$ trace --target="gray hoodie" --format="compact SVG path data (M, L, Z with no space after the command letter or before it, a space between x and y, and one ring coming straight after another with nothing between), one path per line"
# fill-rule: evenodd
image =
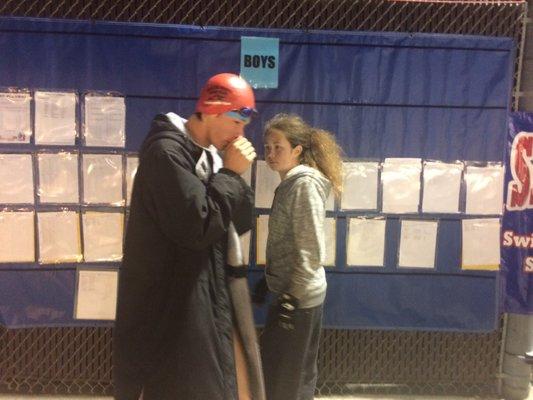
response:
M322 304L325 298L327 285L323 265L325 257L324 223L325 217L325 204L331 189L331 182L319 171L306 165L298 165L289 171L284 179L276 189L269 221L269 229L266 252L266 276L269 289L276 294L288 293L298 299L300 308L310 308Z

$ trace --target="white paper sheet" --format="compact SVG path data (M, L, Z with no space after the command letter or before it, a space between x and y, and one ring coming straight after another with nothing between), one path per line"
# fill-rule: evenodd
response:
M34 212L0 212L0 263L35 262L35 245Z
M420 188L421 159L413 158L389 158L385 160L381 177L383 185L383 212L388 213L414 213L418 212Z
M241 247L243 255L243 260L245 265L248 265L249 263L250 244L251 238L251 231L248 231L248 232L244 234L239 237L241 245Z
M378 180L379 162L343 162L343 178L344 186L341 201L341 208L347 210L377 210L378 188Z
M423 194L423 203L422 210L426 213L459 213L459 202L461 183L461 177L463 169L463 164L459 162L457 163L445 163L428 161L424 163L424 168L423 179L424 183Z
M351 218L349 221L349 227L347 249L347 266L363 266L380 267L384 265L385 234L386 222L384 219Z
M125 147L125 117L126 109L124 97L100 96L85 96L85 142L87 146Z
M403 220L401 223L401 235L399 253L399 258L398 267L435 268L436 243L437 237L438 221Z
M49 263L78 262L82 260L80 230L78 213L73 211L62 211L58 212L38 212L39 261L44 264Z
M264 160L258 160L256 167L255 196L255 206L258 208L271 208L275 190L281 181L279 173L272 171L268 166Z
M86 212L82 214L83 226L84 259L86 262L105 261L118 261L122 259L123 232L124 230L124 215L121 213L99 212Z
M126 173L127 195L127 204L129 205L131 201L131 196L135 175L136 175L139 163L139 160L137 156L128 156L127 159Z
M78 270L78 280L75 312L74 319L100 320L114 320L116 315L116 309L118 286L118 271Z
M503 194L504 168L500 165L493 165L484 167L467 166L465 175L466 189L466 214L481 214L485 215L490 214L502 215L503 207Z
M44 154L38 154L39 180L39 185L38 194L41 203L79 203L78 174L78 155L74 153L64 153Z
M76 136L76 104L77 98L75 93L57 92L43 92L37 91L35 94L35 140L36 144L64 145L74 145Z
M8 93L2 92L0 95L0 143L29 143L31 135L30 108L31 97L29 93Z
M324 267L334 267L336 264L336 218L326 218L324 222L324 232L326 255L325 254Z
M477 270L498 270L500 265L500 220L496 218L489 219L466 219L462 221L462 269L468 270L472 269Z
M335 191L331 190L329 195L326 201L325 207L326 211L334 211L335 207L335 197L334 192Z
M122 192L122 156L115 154L83 154L84 202L90 204L108 204L120 206L125 204Z
M249 186L251 186L251 174L252 168L249 168L241 175L242 177Z
M29 154L0 154L0 203L30 204L34 204L34 189L32 163L32 156Z
M268 235L268 227L269 215L258 215L256 223L256 265L266 265L266 247Z

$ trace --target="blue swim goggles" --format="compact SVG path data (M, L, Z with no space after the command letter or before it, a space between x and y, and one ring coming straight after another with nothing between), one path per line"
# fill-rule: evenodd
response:
M223 114L227 116L241 121L247 124L251 121L252 116L256 115L258 111L253 108L241 108L241 109L229 111Z

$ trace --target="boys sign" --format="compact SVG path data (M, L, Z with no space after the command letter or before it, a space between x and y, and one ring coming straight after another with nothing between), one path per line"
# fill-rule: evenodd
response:
M279 38L255 37L241 37L241 56L240 75L251 84L253 88L278 88L278 83L279 46Z

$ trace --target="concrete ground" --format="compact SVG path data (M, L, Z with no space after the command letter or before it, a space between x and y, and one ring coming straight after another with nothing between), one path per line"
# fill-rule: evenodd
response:
M479 397L437 396L424 396L402 395L365 395L355 396L351 395L349 396L336 396L316 397L315 400L483 400ZM63 396L32 396L10 395L0 395L0 400L114 400L110 397L98 397L76 396L65 397ZM533 389L532 389L527 400L533 400Z

